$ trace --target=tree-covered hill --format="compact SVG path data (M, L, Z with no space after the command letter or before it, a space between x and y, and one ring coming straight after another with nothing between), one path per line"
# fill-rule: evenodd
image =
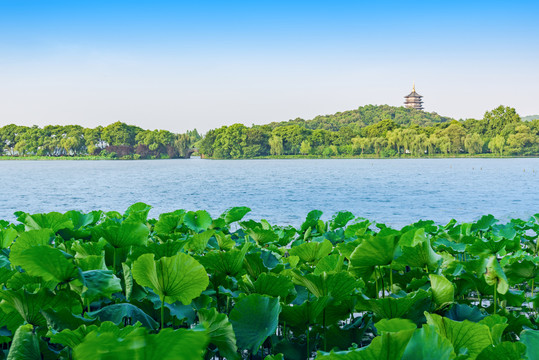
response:
M521 119L524 121L530 121L537 120L539 119L539 115L528 115L530 116L526 116Z
M434 112L431 113L403 107L397 107L386 105L366 105L354 110L340 112L330 115L320 115L310 120L306 120L299 118L292 120L281 122L273 122L269 124L272 128L289 125L298 125L312 130L321 129L333 131L338 131L344 126L349 126L355 131L360 131L361 128L380 122L380 121L390 119L397 124L403 126L414 124L421 126L429 126L453 120L452 118L441 116Z

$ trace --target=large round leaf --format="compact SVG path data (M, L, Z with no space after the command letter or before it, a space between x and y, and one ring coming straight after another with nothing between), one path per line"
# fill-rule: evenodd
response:
M190 229L198 233L199 232L207 230L211 226L212 222L212 218L208 212L203 210L201 210L194 212L190 211L185 215L183 220L185 225Z
M132 271L134 280L142 286L150 287L164 302L171 303L180 301L187 306L195 298L199 296L207 287L209 283L209 278L203 266L192 257L184 253L180 253L171 257L163 257L156 261L153 254L145 254L141 256L134 262Z
M94 233L98 238L101 237L105 239L109 244L116 248L128 247L134 245L146 245L149 234L149 230L147 226L141 222L126 220L120 223L114 220L109 220L94 229Z
M202 323L207 330L210 338L210 343L214 344L218 348L220 355L228 359L234 359L239 358L239 354L237 353L236 338L233 328L228 318L225 314L218 313L214 307L210 309L199 309L199 317L200 323Z
M33 326L29 324L18 327L16 332L8 355L6 360L41 360L41 353L39 347L39 342L37 334L33 332Z
M497 292L501 294L505 294L509 288L508 282L506 276L496 258L494 255L489 257L486 267L485 280L488 285L492 285L497 284Z
M230 321L232 324L236 335L237 343L240 348L248 350L252 353L256 353L261 345L267 337L274 334L278 324L278 320L281 309L278 299L257 294L253 294L244 298L237 303L230 314Z
M46 281L54 281L59 283L71 280L78 276L78 270L75 266L72 261L68 260L59 249L46 246L37 246L15 252L10 256L11 263L16 266L20 266L28 275L41 277Z
M429 276L431 284L431 287L436 305L439 307L449 303L452 303L454 299L454 287L452 283L445 277L440 275L430 274Z
M430 325L424 325L421 329L417 330L413 335L404 352L402 359L405 360L428 360L432 359L443 360L447 360L454 359L456 356L452 345L450 341L436 332L435 327Z

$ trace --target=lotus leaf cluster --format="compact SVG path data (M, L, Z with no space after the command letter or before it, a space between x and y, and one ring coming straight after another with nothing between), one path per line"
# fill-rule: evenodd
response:
M17 212L17 222L0 221L0 359L19 360L50 359L78 360L121 359L258 359L325 360L400 359L539 359L539 326L537 305L539 214L526 220L514 219L504 224L489 214L470 224L452 221L444 226L425 220L397 229L341 211L325 222L320 211L310 211L301 227L275 226L263 220L244 219L251 209L244 207L233 207L214 219L205 211L177 210L149 220L150 205L137 202L123 213L98 211L34 214Z

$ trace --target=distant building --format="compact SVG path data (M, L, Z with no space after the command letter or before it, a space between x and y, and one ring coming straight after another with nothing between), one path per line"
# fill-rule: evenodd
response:
M413 86L413 91L408 95L404 97L405 99L405 107L410 108L418 109L419 110L423 110L423 105L422 96L417 93L415 89L415 82Z

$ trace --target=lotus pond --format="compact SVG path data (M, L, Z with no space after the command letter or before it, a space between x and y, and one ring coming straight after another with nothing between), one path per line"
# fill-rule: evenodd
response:
M293 359L343 360L368 359L539 359L538 297L534 288L538 272L537 241L539 234L539 215L502 224L490 214L473 223L450 222L444 226L423 220L397 230L341 211L325 222L320 211L311 211L300 227L273 226L266 221L241 220L251 210L245 207L233 207L214 219L205 211L176 210L148 220L150 206L138 202L122 213L101 211L34 214L18 212L16 222L0 221L0 328L1 358L14 359Z

